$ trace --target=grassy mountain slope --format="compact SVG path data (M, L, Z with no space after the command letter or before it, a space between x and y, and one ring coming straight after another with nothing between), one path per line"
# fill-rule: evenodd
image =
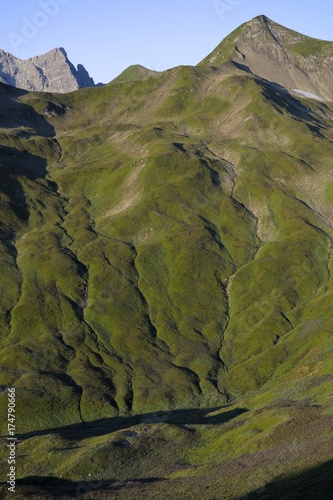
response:
M0 164L2 179L0 207L1 233L1 406L6 406L6 385L16 387L19 477L18 493L39 498L90 494L90 498L222 498L259 497L279 483L282 498L289 498L286 484L294 484L295 494L329 495L332 417L332 215L333 105L291 95L288 91L226 62L222 66L179 67L142 80L117 83L64 95L28 93L1 86ZM322 482L318 484L315 471L320 471ZM6 437L6 420L2 430Z

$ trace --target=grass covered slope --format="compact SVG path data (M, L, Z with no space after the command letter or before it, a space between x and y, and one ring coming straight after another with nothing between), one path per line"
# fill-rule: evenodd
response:
M125 82L63 95L24 93L2 86L0 169L3 181L0 208L1 232L1 385L16 387L20 470L18 491L41 498L89 491L92 498L231 498L260 494L277 480L283 492L287 478L293 478L297 493L303 493L303 474L319 468L324 478L320 487L314 479L312 491L329 491L328 462L333 459L330 444L332 408L332 200L333 112L332 105L293 96L286 91L227 63L219 68L179 67L144 80ZM6 390L2 392L2 405L6 404Z

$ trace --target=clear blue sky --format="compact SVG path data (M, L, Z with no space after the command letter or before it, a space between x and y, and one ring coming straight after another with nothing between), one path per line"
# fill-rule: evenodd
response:
M131 64L140 64L154 70L162 70L182 64L195 65L216 47L218 43L234 29L257 15L264 14L280 24L313 37L329 40L333 40L333 0L169 0L165 1L151 0L17 0L1 4L0 31L0 48L23 59L42 54L56 47L64 46L70 59L76 66L79 62L84 65L96 82L108 82Z

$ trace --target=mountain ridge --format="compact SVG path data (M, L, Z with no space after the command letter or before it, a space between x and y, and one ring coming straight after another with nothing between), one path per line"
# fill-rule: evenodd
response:
M96 85L83 65L79 64L77 70L70 61L64 48L60 47L51 50L47 53L30 58L26 60L22 60L0 49L0 81L7 84L30 91L43 91L64 93L73 91L82 88Z

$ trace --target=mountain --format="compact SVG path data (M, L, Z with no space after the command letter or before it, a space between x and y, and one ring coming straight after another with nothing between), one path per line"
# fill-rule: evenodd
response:
M1 495L7 499L8 423L8 388L16 388L16 493L23 498L155 499L332 498L332 444L333 214L333 103L327 97L333 88L312 80L313 55L301 57L312 88L299 80L296 94L281 80L270 80L266 67L255 66L238 40L237 45L246 57L240 61L233 51L237 36L258 39L258 26L265 30L263 16L243 26L197 67L183 66L139 79L137 70L124 81L64 94L29 92L0 83L0 332L0 386L2 445ZM279 67L281 54L272 41L271 63ZM315 62L325 75L327 58L319 54ZM306 52L312 41L306 37L300 51ZM306 92L316 93L320 100L307 97Z
M134 82L135 81L140 80L159 75L159 72L151 70L140 65L132 65L126 69L111 82L114 83L121 83L130 81Z
M85 87L91 87L95 85L93 80L83 66L79 63L77 70L69 60L66 51L62 48L56 48L43 55L34 57L27 60L21 60L6 52L0 49L0 82L27 90L32 91L39 91L58 92L62 93L69 92Z
M333 100L332 85L333 71L332 67L333 53L333 43L311 38L286 28L272 21L265 16L260 16L241 26L227 37L216 49L201 62L198 66L219 65L229 60L255 74L270 81L275 82L291 91L295 89L311 93L328 100Z

